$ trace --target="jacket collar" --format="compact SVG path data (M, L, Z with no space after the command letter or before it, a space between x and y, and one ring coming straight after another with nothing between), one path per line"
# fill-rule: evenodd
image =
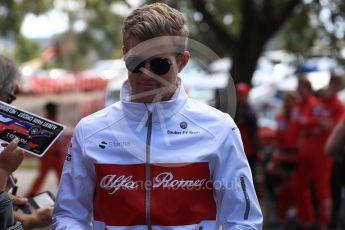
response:
M152 103L144 103L134 102L130 101L131 88L127 79L122 86L120 95L121 103L122 108L125 115L129 119L142 122L147 120L149 110L152 114L152 118L154 123L158 123L170 118L180 110L186 102L188 97L181 83L181 79L179 77L178 82L178 87L170 100Z

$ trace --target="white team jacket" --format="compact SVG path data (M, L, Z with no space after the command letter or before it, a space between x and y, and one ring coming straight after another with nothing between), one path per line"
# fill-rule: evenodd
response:
M261 229L263 219L253 185L251 173L244 152L239 131L230 116L202 103L188 98L183 87L179 87L172 99L164 102L149 104L129 102L128 98L130 89L128 82L124 82L121 94L121 101L83 119L77 124L66 158L54 212L54 229L73 229L142 230L147 229L158 230L206 230L219 229L220 225L224 229Z

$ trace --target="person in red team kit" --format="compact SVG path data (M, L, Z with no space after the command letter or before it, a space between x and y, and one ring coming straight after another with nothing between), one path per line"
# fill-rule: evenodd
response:
M27 194L29 196L37 194L40 190L44 181L48 174L51 169L56 173L58 183L59 182L61 175L63 167L64 162L63 147L61 141L61 136L49 149L43 157L39 158L40 162L40 166L38 175L33 184L31 188ZM44 108L45 110L45 117L53 121L59 122L57 116L58 110L58 104L51 102L46 103Z
M278 203L277 201L278 216L280 220L286 223L287 219L288 210L294 206L295 202L295 192L296 181L295 170L297 162L297 148L296 143L288 138L289 131L291 120L292 109L296 105L297 101L297 95L291 92L287 92L284 96L283 100L283 107L281 112L277 116L277 120L276 143L277 151L273 155L269 169L270 168L272 171L273 175L277 176L281 183L278 188Z
M277 205L278 217L283 223L287 223L287 212L291 206L295 204L297 196L296 191L297 187L296 168L295 168L298 163L298 153L300 145L303 140L303 124L306 120L307 114L310 114L312 107L318 103L318 100L312 96L312 88L310 83L305 76L299 76L297 91L297 95L285 95L284 102L284 107L282 113L278 115L277 120L278 124L277 137L277 152L273 154L271 162L268 166L268 170L276 176L282 176L276 173L283 172L288 178L280 178L281 184L278 190L278 198Z
M261 229L263 219L253 184L250 168L244 152L239 130L230 116L212 107L187 97L182 80L177 74L188 64L190 56L187 46L188 29L186 20L182 13L162 3L144 4L132 12L123 22L123 48L125 64L128 71L128 80L123 83L121 90L121 100L81 120L75 128L64 166L54 211L53 225L56 230L68 229L79 230L93 229L98 230L152 230L190 230L194 229L217 230L221 227L225 230L246 229L256 230Z
M255 113L248 101L248 95L250 90L250 86L246 83L237 83L236 86L237 105L236 110L236 114L234 120L238 126L240 130L245 152L254 177L255 179L255 165L257 161L258 156L259 144L258 131L257 118Z
M308 79L304 76L299 76L296 99L296 103L292 103L289 114L289 118L283 122L282 117L278 120L281 130L278 130L278 143L282 151L276 162L290 162L290 169L295 161L297 166L299 163L299 149L301 144L304 140L304 125L307 121L307 117L310 116L312 110L319 102L312 94L312 86ZM296 172L292 172L288 182L286 182L286 186L283 186L279 192L279 196L278 207L279 211L278 216L285 222L286 212L291 204L294 204L294 200L288 202L284 199L295 199L296 203L299 195L296 190L299 178L297 177ZM302 222L301 208L298 212L298 222ZM291 194L291 189L294 192Z
M319 223L322 228L326 228L330 221L331 215L331 204L330 181L332 162L330 158L324 153L324 147L331 130L340 118L343 112L343 107L341 103L336 97L338 91L339 79L333 75L330 80L329 86L320 96L320 100L310 105L310 109L301 120L301 129L303 129L304 140L303 140L299 150L298 156L297 183L296 189L297 195L297 215L300 224L305 227L311 226L315 221L313 206L311 195L310 186L314 188L316 197L319 217L318 218Z

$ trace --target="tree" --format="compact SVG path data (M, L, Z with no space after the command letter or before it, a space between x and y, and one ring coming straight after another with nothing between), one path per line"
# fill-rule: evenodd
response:
M57 0L53 1L45 0L8 0L0 2L0 37L10 40L16 44L16 52L12 55L17 57L19 62L24 62L37 57L38 53L40 47L20 35L20 29L23 21L27 13L32 13L36 15L43 14L55 8L59 5L69 16L70 26L68 31L55 37L55 44L59 46L61 56L55 59L55 63L49 63L49 66L62 66L66 68L75 70L83 68L89 65L88 57L93 55L102 58L110 58L119 57L120 51L122 47L121 28L123 17L119 12L114 11L113 4L120 2L127 4L126 1L114 0L99 1L91 0ZM85 29L77 30L75 28L78 23L85 25ZM76 4L81 6L78 10L68 9L68 6L75 6ZM24 53L17 52L26 50Z
M343 60L342 55L344 45L345 1L341 0L282 0L278 1L268 0L191 0L187 1L163 0L168 4L179 9L189 17L191 32L191 37L207 45L221 56L230 56L233 61L231 72L235 82L241 81L250 82L256 67L257 60L266 48L272 48L272 43L276 47L294 52L306 57L316 53L323 55L327 54ZM120 3L129 6L127 0L106 0L102 1L88 0L59 0L63 2L73 1L82 5L81 9L73 11L66 10L70 18L70 30L56 38L67 61L60 61L57 65L63 64L72 69L79 69L87 66L96 59L91 57L108 58L120 57L122 40L121 35L121 28L124 14L113 5ZM9 0L0 2L0 35L14 41L20 45L28 45L23 39L18 43L20 27L26 13L40 14L52 9L60 1L36 0ZM78 30L74 29L78 23L83 24L84 28ZM21 55L26 58L31 58L34 52ZM151 0L145 2L157 2Z
M187 15L190 24L191 32L191 37L206 44L217 53L221 56L230 56L233 62L231 70L231 74L235 82L243 81L249 83L255 70L258 58L262 55L265 50L275 48L282 49L296 53L303 57L309 57L316 54L321 55L329 55L343 61L341 53L345 44L344 40L345 22L345 1L341 0L282 0L278 1L266 0L197 0L183 1L165 0L164 2L179 9Z
M14 56L16 61L19 63L25 62L34 58L35 57L39 56L41 49L37 43L29 40L20 35L19 35L17 39L15 51Z
M66 60L62 62L65 68L75 70L79 70L85 68L97 59L114 58L120 57L122 48L122 40L121 33L123 17L120 13L114 10L115 9L114 4L124 2L117 0L98 1L92 0L78 1L84 3L80 10L69 11L68 9L64 9L68 14L70 22L70 28L58 38L60 46L62 50L62 56ZM74 26L81 22L84 24L85 28L79 31L75 31Z
M345 38L345 2L341 0L324 1L314 0L306 4L304 4L298 7L298 13L289 19L288 23L283 27L278 39L280 42L279 47L289 50L294 53L296 53L305 58L313 56L326 56L336 58L341 65L345 66L343 51L344 51L345 43L344 36Z
M257 1L251 0L223 1L208 1L207 3L203 0L191 0L193 6L197 11L201 13L203 20L207 25L214 38L220 43L231 56L233 61L232 63L231 74L235 82L241 81L250 83L258 59L262 53L267 43L278 31L293 13L295 8L303 1L299 0L274 1L268 0ZM228 10L228 14L234 15L234 24L228 28L225 27L223 21L217 20L218 10L223 11L221 15L224 15L224 9ZM209 7L211 3L213 7Z
M27 61L37 56L40 48L37 43L28 40L20 35L20 30L21 26L26 14L31 12L32 13L39 14L47 10L52 6L49 0L30 0L22 1L10 0L0 1L0 37L4 39L10 40L16 44L15 51L11 54L17 58L15 59L19 62Z

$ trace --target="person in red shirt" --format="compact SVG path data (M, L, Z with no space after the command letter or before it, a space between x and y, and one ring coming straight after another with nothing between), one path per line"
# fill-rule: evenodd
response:
M278 125L276 133L276 144L278 149L279 147L280 152L287 153L297 152L297 145L295 141L288 138L291 136L290 132L292 120L292 113L298 113L298 111L296 111L296 107L300 108L297 103L297 95L292 92L289 92L284 95L284 102L282 110L277 116L277 123Z
M39 158L40 162L40 166L38 176L35 180L31 188L27 194L29 196L37 194L40 190L44 181L50 170L53 170L56 174L58 182L59 182L63 168L64 160L62 141L59 138L48 150L43 157ZM45 117L53 121L58 122L57 113L58 105L52 102L48 102L45 106Z
M246 83L236 83L237 102L236 113L234 121L238 125L241 135L246 155L254 177L255 179L255 165L257 161L257 155L259 148L258 127L256 114L248 102L248 95L250 90L250 86Z
M313 92L311 84L309 80L304 76L300 76L298 81L298 85L297 90L298 96L297 103L293 107L291 111L291 120L288 127L286 131L286 140L288 140L286 148L298 148L303 141L305 136L304 127L312 113L313 108L318 104L319 104L319 100L313 96Z
M307 119L310 115L313 107L320 103L316 98L312 96L313 91L310 81L304 76L300 76L298 81L297 94L295 99L295 103L291 103L289 112L283 116L278 117L278 123L277 142L280 154L274 156L273 161L276 163L289 163L291 167L295 163L297 169L299 162L299 149L305 137L304 129ZM297 176L296 168L294 172L290 174L284 185L280 188L278 204L278 217L285 222L286 213L289 207L296 202L298 202L297 185L301 182ZM303 211L299 210L298 213L298 222L302 222L301 218Z
M287 215L288 211L294 204L295 199L294 192L296 181L295 175L295 171L297 159L297 146L294 146L290 139L288 139L288 130L290 126L292 109L296 105L297 101L297 95L292 92L287 92L284 96L284 101L283 105L282 110L277 116L277 120L276 143L277 151L273 155L270 165L274 172L280 179L281 183L278 188L278 199L277 206L278 216L280 220L287 224Z
M318 212L319 215L318 220L321 227L325 229L330 222L331 214L331 202L330 179L332 165L332 161L324 152L325 143L334 125L340 117L343 111L343 107L341 103L335 96L338 91L335 86L337 81L332 75L328 88L321 95L320 100L310 105L310 109L301 120L301 127L303 130L303 140L298 154L297 183L296 191L297 193L297 215L299 223L303 226L311 226L315 221L313 206L311 195L310 186L313 185L317 202Z

